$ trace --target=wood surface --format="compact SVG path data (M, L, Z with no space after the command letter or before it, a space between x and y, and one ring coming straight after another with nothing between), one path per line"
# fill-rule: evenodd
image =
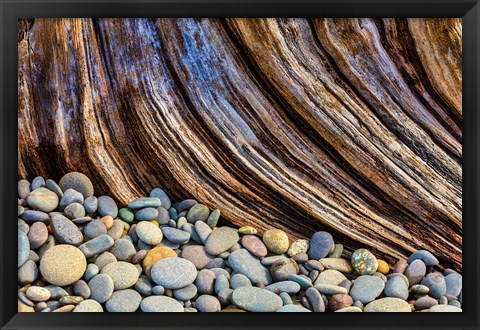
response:
M58 181L67 171L80 171L91 177L98 195L107 194L123 205L157 187L164 187L173 200L194 198L212 208L221 208L223 224L256 226L260 233L272 227L283 228L292 239L310 237L314 231L327 230L351 253L355 248L366 247L391 263L417 249L427 249L440 258L442 266L462 269L462 19L31 19L19 21L18 46L18 176L31 179L38 174Z

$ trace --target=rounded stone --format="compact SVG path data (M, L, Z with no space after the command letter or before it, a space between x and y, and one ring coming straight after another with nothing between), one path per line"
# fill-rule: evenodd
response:
M333 250L335 245L333 239L332 235L328 232L320 231L313 234L311 238L310 245L308 253L310 259L318 260L325 257Z
M82 204L75 202L76 203L72 203L65 207L64 212L63 210L64 215L70 219L82 218L86 215L85 210Z
M67 189L64 193L61 199L59 204L59 208L60 210L64 210L66 206L67 206L73 203L78 203L83 205L84 201L84 196L79 192L73 189Z
M167 240L173 243L178 244L184 244L188 242L190 240L191 234L185 231L176 228L168 227L162 227L162 230L163 234Z
M51 296L50 291L42 287L36 286L32 286L28 288L26 292L26 296L31 300L35 302L40 302L49 300L50 296Z
M135 254L136 252L134 245L129 241L125 239L118 239L120 240L115 241L113 246L110 250L111 253L115 256L118 261L125 261L130 262L130 261Z
M192 199L186 199L176 205L174 203L173 207L178 211L178 213L185 211L189 209L198 203L196 200Z
M156 226L152 223L145 221L143 221L138 223L135 229L136 233L141 240L146 243L151 245L155 245L159 244L162 240L163 236L162 232L159 227Z
M290 280L299 283L300 287L305 290L312 286L312 280L306 276L304 275L300 275L290 274L292 275L288 275L288 280Z
M429 312L462 312L462 309L455 306L447 305L434 305L436 306L432 306L429 310Z
M109 275L105 274L98 274L91 279L88 283L91 293L90 298L100 303L106 302L112 295L114 291L114 283L112 279Z
M94 190L93 185L90 179L85 175L81 173L77 172L71 172L64 175L59 182L59 186L64 192L68 189L73 189L79 192L86 198L94 194Z
M221 310L221 305L219 300L215 297L210 295L205 294L198 297L195 302L195 306L199 312L217 312Z
M324 312L325 310L325 302L327 301L324 301L322 296L318 290L312 287L310 287L305 291L305 295L303 298L304 302L304 306L310 307L313 311L314 312Z
M231 298L233 303L240 308L252 312L275 312L281 307L283 303L281 298L273 292L263 289L256 287L252 287L244 286L234 290Z
M174 290L173 293L174 295L178 300L185 301L192 299L196 296L198 291L197 287L193 284L190 284L183 288Z
M108 215L114 218L116 218L118 214L118 207L116 203L111 197L107 196L102 196L98 197L98 207L97 211L99 215L103 217Z
M208 217L210 212L207 206L206 206L202 204L194 204L189 210L186 217L189 223L194 223L198 221L206 222L204 221L206 221Z
M256 236L252 235L244 235L241 239L241 245L251 253L256 256L260 258L264 257L268 254L267 248L260 238Z
M429 288L428 287L423 285L417 284L412 286L411 289L412 292L418 294L428 294L429 290Z
M348 260L341 258L324 258L319 260L322 266L326 269L333 269L339 271L343 273L352 273L354 270L351 264Z
M378 265L377 272L379 272L383 274L387 274L389 272L390 268L388 264L384 261L379 259L377 261Z
M35 262L31 260L27 260L18 270L18 282L22 285L30 284L34 282L38 277L38 268Z
M438 304L438 301L435 299L429 296L423 296L415 301L414 306L416 311L428 309L433 306Z
M153 265L158 261L164 258L178 257L175 251L168 247L160 246L154 248L149 251L148 252L142 262L143 267L144 271L147 276L150 276L150 272Z
M315 285L319 284L323 284L340 285L341 282L346 279L345 275L336 270L330 269L332 270L326 270L320 273L316 280L315 281Z
M292 243L287 251L287 254L291 257L301 253L307 253L310 245L310 243L308 240L302 239L298 239L300 240L297 240Z
M160 225L164 225L168 224L169 220L170 220L170 216L167 210L162 207L158 207L160 208L157 208L158 214L158 216L156 220Z
M251 282L245 275L241 274L233 274L230 280L230 285L232 289L236 289L243 286L252 286Z
M385 296L399 298L406 301L409 295L408 287L404 280L398 276L397 276L389 278L385 285L385 289L384 290Z
M107 233L107 229L104 224L100 219L94 219L85 226L83 230L85 236L86 236L90 239L92 239L99 236L108 234Z
M198 270L203 269L210 262L215 259L214 256L210 255L206 250L205 246L195 245L191 245L184 248L181 254L181 257L190 261L195 265Z
M457 273L451 273L445 277L446 287L446 294L452 295L456 297L460 296L459 295L462 290L462 275L461 275Z
M409 280L409 284L412 285L419 284L422 280L426 273L426 266L423 261L419 259L415 259L408 265L404 273L404 274L407 278Z
M333 252L328 255L328 258L340 258L343 252L344 248L342 244L336 244L335 243Z
M369 251L363 248L362 248L355 251L352 255L351 259L351 263L356 272L361 275L370 275L374 274L377 270L378 266L378 262L375 256Z
M328 306L330 311L337 311L337 310L349 307L353 305L353 299L347 294L336 294L331 296L328 302Z
M287 280L289 275L292 274L298 274L299 270L299 268L297 264L293 259L289 258L284 258L279 260L278 260L273 263L270 268L270 272L272 276L275 281L282 281Z
M139 210L135 213L135 218L139 221L148 221L156 219L158 217L159 213L157 209L152 207L146 207L148 208L143 208Z
M349 293L353 300L362 302L364 304L369 303L375 299L381 294L384 289L385 285L384 281L380 278L376 276L362 275L355 279L354 283Z
M284 231L277 229L271 229L266 231L263 235L263 241L267 249L272 252L276 254L283 254L288 250L289 246L289 240L287 235Z
M87 264L84 254L76 247L69 245L62 244L51 247L44 253L40 261L40 272L46 281L54 285L65 286L74 283L82 277L86 269Z
M137 281L139 277L139 273L137 269L134 265L127 262L121 261L110 263L103 267L101 274L105 274L110 276L113 281L115 290L120 290L129 288L133 286Z
M103 308L100 303L96 301L91 299L88 299L81 302L77 305L75 307L72 312L103 312Z
M227 227L219 227L212 231L212 232L209 236L206 242L205 246L208 253L212 255L218 255L228 250L238 242L239 238L237 231L231 228Z
M164 190L160 188L154 188L150 193L150 197L155 197L159 199L160 199L162 207L167 210L171 207L171 201L170 199Z
M49 220L50 218L48 214L44 212L35 210L25 210L23 214L19 217L29 223L36 222L36 221L45 222Z
M135 210L143 208L150 207L156 208L161 206L161 200L155 197L143 197L135 200L129 203L127 207L132 210Z
M119 213L120 218L125 221L125 222L130 223L133 221L135 216L133 212L127 208L121 208L118 213Z
M212 294L214 290L214 286L216 275L216 274L211 271L207 269L204 269L199 271L194 283L198 290L200 294Z
M50 212L57 208L59 204L59 199L57 195L49 189L42 187L40 187L31 192L26 199L28 204L32 209L41 211L46 212Z
M221 214L221 211L218 208L211 212L211 213L208 217L206 222L209 227L211 228L215 228L217 224Z
M30 245L29 240L27 236L23 231L19 230L18 231L17 241L18 247L18 268L20 268L27 260L29 256L30 252Z
M101 235L97 237L88 241L78 247L87 258L89 258L106 251L110 249L113 246L114 242L113 238L107 235Z
M382 298L371 302L364 307L364 312L411 312L411 308L409 304L404 300L397 298L388 297L386 298Z
M231 253L228 258L228 262L230 266L236 272L247 276L252 283L257 284L261 283L267 285L272 282L272 278L268 269L260 263L259 259L255 257L251 254L245 249L240 249Z
M347 294L348 290L345 287L328 284L318 284L313 287L316 289L321 293L325 295L345 294Z
M208 236L212 233L212 229L206 223L202 221L197 221L194 226L196 231L202 242L203 243L205 243L208 238ZM180 222L182 220L187 221L183 217L178 220L179 229L180 227L181 229Z
M152 295L152 285L148 278L144 275L141 275L134 286L135 290L142 294L144 296L148 296Z
M126 290L115 291L105 305L108 312L135 312L138 308L142 300L141 295L137 291L130 289L124 289Z
M278 309L276 312L311 312L310 310L298 305L288 304L290 305L285 305Z
M301 288L300 284L296 282L288 280L284 281L282 281L273 283L265 287L265 289L273 292L277 294L282 293L280 292L285 292L289 294L294 294L299 292Z
M30 184L27 180L23 179L18 181L18 197L22 199L26 199L30 193Z
M428 251L424 250L419 250L414 253L408 258L408 262L409 264L418 259L422 260L426 266L434 266L438 264L439 262L438 260L433 254Z
M399 260L394 266L393 273L397 273L404 274L405 271L408 266L408 262L405 260Z
M84 280L80 280L76 282L75 282L73 286L73 289L74 293L76 296L80 296L84 299L88 299L90 297L91 293L91 291L89 287L85 281Z
M251 226L242 226L244 227L241 227L237 230L238 234L248 235L247 234L253 235L257 234L257 229Z
M30 227L30 229L27 236L29 241L30 247L32 249L36 249L43 245L47 240L48 238L48 230L45 224L41 222L34 222Z
M435 272L427 274L421 282L421 284L427 286L430 290L429 294L433 297L438 299L446 294L446 284L444 276L440 273L438 272Z
M31 189L32 191L36 189L41 187L45 187L45 179L41 176L36 176L32 181L31 185Z
M177 289L182 288L194 282L197 276L197 270L194 264L185 259L179 258L169 258L171 257L158 260L151 269L151 277L155 283L169 289Z
M50 213L51 220L50 221L50 225L52 229L53 234L58 242L71 245L78 246L83 243L83 237L82 233L78 227L69 219L59 213Z
M92 214L96 212L98 207L98 198L94 196L89 196L84 200L84 204L83 205L87 214Z
M144 298L141 302L140 307L143 312L183 312L184 310L183 306L176 300L172 298L164 296L160 296L156 295L157 296L152 296Z

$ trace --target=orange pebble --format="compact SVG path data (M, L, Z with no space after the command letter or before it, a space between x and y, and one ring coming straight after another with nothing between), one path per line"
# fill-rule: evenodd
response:
M48 225L47 228L48 233L51 234L52 234L52 229L50 225Z
M111 228L113 226L114 222L114 220L112 216L111 216L108 215L101 218L102 223L104 224L107 230Z
M385 261L381 260L377 260L378 264L378 266L377 271L383 274L387 274L389 271L389 266Z
M155 220L153 220L149 221L158 227L159 225L159 223Z

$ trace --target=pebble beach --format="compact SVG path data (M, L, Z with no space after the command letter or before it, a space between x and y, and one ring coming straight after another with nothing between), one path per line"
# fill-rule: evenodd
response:
M69 172L57 182L38 176L30 182L24 179L18 181L18 312L462 312L462 274L452 269L442 269L433 251L417 250L407 259L391 264L379 259L367 247L356 250L348 259L342 247L328 231L318 231L311 236L293 241L280 228L271 228L261 234L247 223L241 229L222 224L221 205L213 210L193 198L173 202L162 188L155 188L146 196L141 196L122 206L109 196L96 196L92 181L81 172Z

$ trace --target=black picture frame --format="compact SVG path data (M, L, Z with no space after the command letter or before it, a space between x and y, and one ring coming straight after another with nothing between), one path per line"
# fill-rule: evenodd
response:
M2 329L25 329L29 328L56 329L78 328L87 329L163 328L167 329L182 328L242 328L255 329L259 328L384 329L414 328L457 329L478 329L479 325L479 242L478 209L479 193L479 113L480 5L477 0L432 0L428 1L396 0L391 1L379 0L339 0L335 1L305 0L296 1L292 0L188 0L138 1L130 0L102 1L82 0L64 1L52 0L28 1L0 0L1 24L1 83L0 98L2 105L0 112L1 133L0 144L0 212L1 253L0 290L1 301L0 322ZM15 279L17 275L16 260L16 235L12 234L16 225L17 147L17 19L26 17L423 17L463 17L463 224L463 313L438 313L386 314L366 315L362 313L288 313L270 314L238 313L188 313L188 315L156 313L124 313L112 315L105 313L17 313Z

